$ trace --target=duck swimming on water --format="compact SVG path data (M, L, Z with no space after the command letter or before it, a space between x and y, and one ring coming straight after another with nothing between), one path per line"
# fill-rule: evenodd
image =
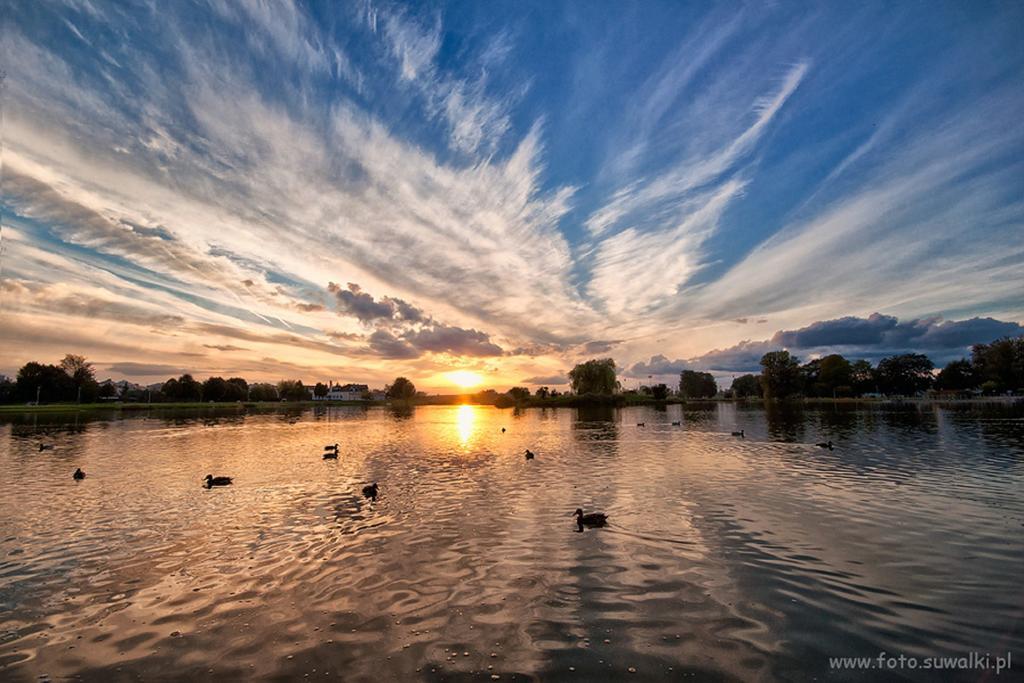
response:
M41 452L47 450L51 450L55 447L51 444L46 444L40 443L38 449Z
M833 444L831 440L825 442L820 442L816 444L816 446L824 449L833 450Z
M372 485L367 485L362 488L362 492L365 497L376 501L378 494L378 485L375 481Z
M323 459L332 459L337 460L339 456L338 450L328 450L323 453Z
M233 481L232 477L224 476L215 476L208 474L205 478L205 482L204 486L208 488L231 485Z
M681 426L681 421L674 421L670 424L673 426Z
M325 445L324 448L325 451L329 451L333 450L333 451L337 452L339 448L339 445L340 444L336 443L332 445Z
M731 432L731 435L743 438L745 438L745 430L741 430L739 431L735 431Z
M501 430L502 433L505 433L506 432L506 428L504 427L502 427Z
M607 523L607 514L597 512L584 514L582 508L577 508L573 514L576 518L577 525L582 529L584 526L589 527L604 527Z
M78 467L73 474L73 479L77 480L81 480L85 478L86 474Z
M525 459L528 460L532 460L535 458L535 454L531 451L528 448L525 452Z

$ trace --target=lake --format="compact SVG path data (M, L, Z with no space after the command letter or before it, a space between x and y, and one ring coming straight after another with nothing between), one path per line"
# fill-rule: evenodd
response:
M708 404L697 407L499 410L492 407L328 408L256 413L239 408L133 416L56 414L0 415L0 679L18 681L68 677L107 681L163 678L317 680L743 680L868 680L883 672L830 668L830 657L916 657L919 668L887 669L886 678L979 680L995 671L922 671L927 657L1013 654L1009 680L1024 671L1024 410L1018 406L830 406L812 409ZM579 532L571 514L578 507L608 513L609 526ZM209 490L200 487L206 474L234 476L234 486ZM361 487L375 481L381 489L376 502L362 497ZM338 461L322 460L323 445L340 443ZM88 474L83 482L71 479L78 466ZM813 444L832 439L831 452Z

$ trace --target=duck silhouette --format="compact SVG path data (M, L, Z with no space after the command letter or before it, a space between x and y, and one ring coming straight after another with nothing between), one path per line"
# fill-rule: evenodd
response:
M214 487L227 486L233 483L232 477L224 476L215 476L208 474L205 478L205 482L204 486L208 489Z
M339 448L339 445L340 444L336 443L332 445L325 445L324 448L325 451L329 451L333 450L333 451L337 452Z
M38 449L40 452L48 450L53 450L54 446L51 444L46 444L40 443L38 447Z
M535 458L535 454L531 451L528 448L525 452L525 459L528 460L532 460Z
M738 437L745 438L745 430L741 430L739 431L735 431L731 432L731 435L734 436Z
M681 421L674 421L670 424L673 426L681 426Z
M78 467L73 474L73 479L77 480L81 480L85 478L86 474Z
M638 427L645 427L645 422L640 422L636 423L637 428Z
M506 428L502 427L501 429L501 433L505 433L506 432Z
M367 485L362 488L362 494L367 498L372 500L376 500L378 493L378 485L375 481L372 485Z
M577 508L572 515L576 517L576 521L580 531L585 527L593 528L604 527L607 523L607 515L604 513L596 512L584 514L582 508Z
M825 442L820 442L816 444L816 446L824 449L833 450L833 444L831 440Z
M323 453L323 459L332 459L337 460L339 456L338 450L328 450Z

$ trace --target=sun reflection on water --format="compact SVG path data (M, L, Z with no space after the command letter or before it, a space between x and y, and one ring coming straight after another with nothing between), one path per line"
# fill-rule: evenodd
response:
M473 433L477 410L476 406L466 404L459 407L456 416L456 426L461 444L465 446L469 440Z

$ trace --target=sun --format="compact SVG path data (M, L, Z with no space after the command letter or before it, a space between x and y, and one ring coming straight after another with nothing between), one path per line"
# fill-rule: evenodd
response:
M483 382L483 378L477 373L466 370L459 370L446 373L447 379L458 387L465 389L471 388L479 385Z

